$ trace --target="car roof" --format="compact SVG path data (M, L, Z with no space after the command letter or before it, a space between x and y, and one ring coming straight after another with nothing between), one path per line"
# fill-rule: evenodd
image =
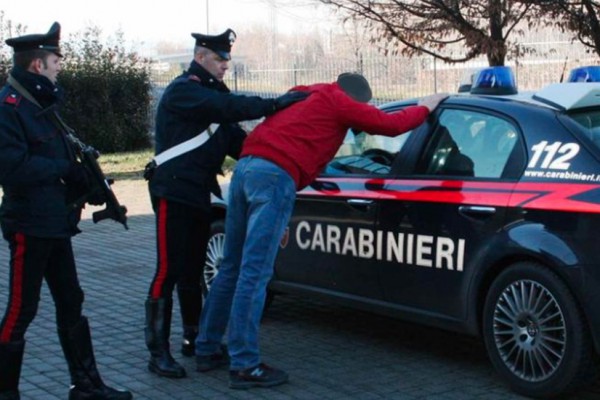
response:
M582 82L576 83L558 83L549 85L537 91L526 91L515 94L509 95L478 94L462 93L451 94L447 101L451 104L456 103L477 105L507 103L522 104L540 107L557 111L571 111L584 108L593 107L600 107L600 83ZM382 105L381 108L393 108L418 102L418 98L414 98L406 100L390 102Z

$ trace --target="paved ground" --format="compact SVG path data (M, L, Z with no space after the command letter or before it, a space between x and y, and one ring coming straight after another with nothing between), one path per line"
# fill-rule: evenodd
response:
M178 352L181 331L179 315L175 314L173 324L173 353L188 370L189 377L181 380L158 378L146 371L147 356L143 336L143 304L155 263L153 221L144 183L139 181L127 181L114 184L119 199L129 208L129 232L119 224L107 220L95 225L87 218L79 225L85 232L74 239L81 283L86 293L85 314L89 317L98 364L105 381L133 391L136 399L364 399L521 399L501 384L486 357L483 345L478 340L439 330L409 324L383 317L292 296L277 297L264 319L261 331L261 347L265 361L286 369L291 375L291 383L272 389L255 389L248 391L234 391L227 388L227 372L223 370L202 374L195 372L193 360L181 357ZM39 311L27 334L27 343L21 383L22 398L26 400L67 399L68 375L55 332L53 304L45 285ZM0 246L0 312L4 311L6 302L8 251L3 242ZM587 400L600 399L600 381L574 398Z

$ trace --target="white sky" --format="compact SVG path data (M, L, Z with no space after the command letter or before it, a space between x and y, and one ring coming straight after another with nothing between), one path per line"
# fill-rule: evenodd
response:
M123 31L128 42L139 43L145 45L161 41L184 43L191 41L190 32L206 33L208 28L210 34L219 34L227 28L233 28L238 34L243 34L244 29L256 25L275 26L278 32L288 33L312 29L327 22L329 9L311 0L100 0L0 0L0 11L4 11L6 20L27 25L27 33L45 33L54 21L60 22L62 27L62 37L65 38L71 33L83 30L87 26L93 25L101 27L104 35L109 36L119 28Z

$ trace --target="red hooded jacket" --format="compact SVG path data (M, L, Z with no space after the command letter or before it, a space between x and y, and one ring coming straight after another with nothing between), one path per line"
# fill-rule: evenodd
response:
M252 155L266 159L276 164L288 172L295 182L298 190L302 189L314 180L319 173L334 156L342 143L348 129L353 128L380 135L395 136L415 128L424 122L429 114L428 108L424 106L414 106L395 113L388 114L373 106L355 101L342 90L337 83L293 87L292 90L307 91L311 93L309 97L267 118L253 130L244 142L241 157Z

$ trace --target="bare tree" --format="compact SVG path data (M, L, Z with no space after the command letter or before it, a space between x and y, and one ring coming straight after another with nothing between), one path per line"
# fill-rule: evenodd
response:
M320 2L335 6L343 19L353 19L367 21L372 42L380 45L387 51L408 56L427 54L450 63L464 62L482 55L486 56L490 65L504 65L507 54L514 49L515 44L510 41L510 37L523 35L523 31L519 27L529 26L533 24L532 2L512 0L319 0Z
M23 35L27 27L21 24L16 24L7 18L4 11L0 10L0 86L4 85L12 64L12 57L11 59L12 50L9 46L5 45L5 40L8 38Z
M591 0L529 0L523 2L534 5L537 14L543 18L535 19L541 25L555 27L564 32L569 32L573 34L573 38L579 41L591 51L600 55L600 2Z

